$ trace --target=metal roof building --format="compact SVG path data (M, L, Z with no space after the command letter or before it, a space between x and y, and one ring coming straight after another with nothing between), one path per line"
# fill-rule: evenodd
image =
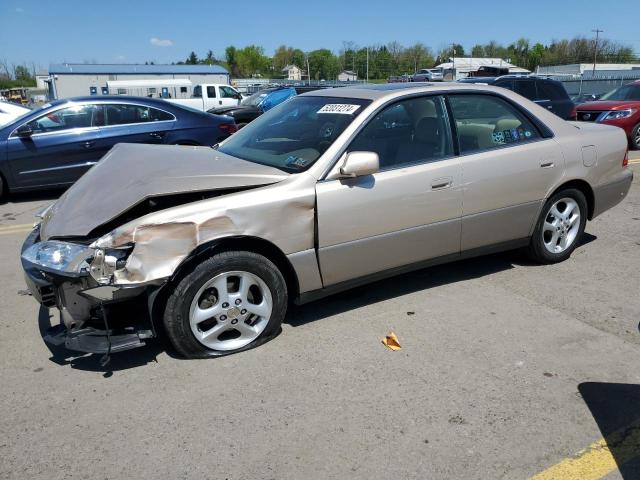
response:
M52 64L49 68L49 92L51 98L64 98L83 95L124 94L159 96L164 87L173 98L189 97L192 92L192 86L203 83L219 83L228 84L230 80L228 70L218 65L160 65L126 64ZM136 81L139 86L132 90L133 87L110 89L109 82L113 83L118 81ZM179 82L182 86L177 86L176 79L185 81ZM149 86L145 86L145 80L149 80ZM167 85L163 85L163 80L167 80Z

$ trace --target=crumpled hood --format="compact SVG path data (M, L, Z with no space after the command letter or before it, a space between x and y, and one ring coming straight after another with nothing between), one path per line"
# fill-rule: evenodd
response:
M96 228L108 222L147 198L180 193L199 192L267 185L282 181L290 175L278 169L242 160L222 153L207 147L196 147L130 144L118 144L59 198L44 216L41 227L41 238L48 239L53 237L86 236Z

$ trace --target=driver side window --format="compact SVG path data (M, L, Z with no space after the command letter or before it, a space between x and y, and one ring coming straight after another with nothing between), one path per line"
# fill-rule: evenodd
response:
M41 133L99 126L101 121L102 106L90 105L75 105L48 113L28 123L29 127L36 133Z
M379 157L381 170L397 168L409 165L435 161L452 155L453 151L451 137L442 97L436 96L411 98L398 102L387 107L371 119L350 145L349 151L369 151L377 153Z

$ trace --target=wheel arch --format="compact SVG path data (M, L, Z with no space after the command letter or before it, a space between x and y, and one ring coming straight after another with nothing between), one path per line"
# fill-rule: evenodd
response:
M216 253L233 250L242 250L260 254L274 263L284 277L290 299L293 300L299 296L299 286L298 277L291 263L286 256L276 245L262 238L249 236L232 236L213 240L199 246L193 251L188 256L176 269L169 279L154 295L149 304L149 312L153 322L156 327L161 324L161 320L167 300L170 295L171 287L176 285L185 274L194 268L205 259Z
M588 214L587 219L592 220L595 207L595 197L593 189L590 184L586 181L581 179L571 179L573 180L566 181L551 192L547 198L551 197L561 190L572 188L579 190L583 193L587 201Z

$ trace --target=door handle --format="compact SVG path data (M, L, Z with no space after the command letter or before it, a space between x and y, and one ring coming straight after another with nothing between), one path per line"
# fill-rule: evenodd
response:
M543 168L553 168L554 166L554 162L550 161L544 161L540 163L540 167Z
M148 135L151 137L157 139L162 139L164 137L164 133L153 132Z
M441 178L433 180L431 184L431 189L434 190L438 190L448 188L452 185L452 177L443 177L445 178Z
M93 147L95 143L95 141L88 141L81 143L81 147L82 146L87 149Z

